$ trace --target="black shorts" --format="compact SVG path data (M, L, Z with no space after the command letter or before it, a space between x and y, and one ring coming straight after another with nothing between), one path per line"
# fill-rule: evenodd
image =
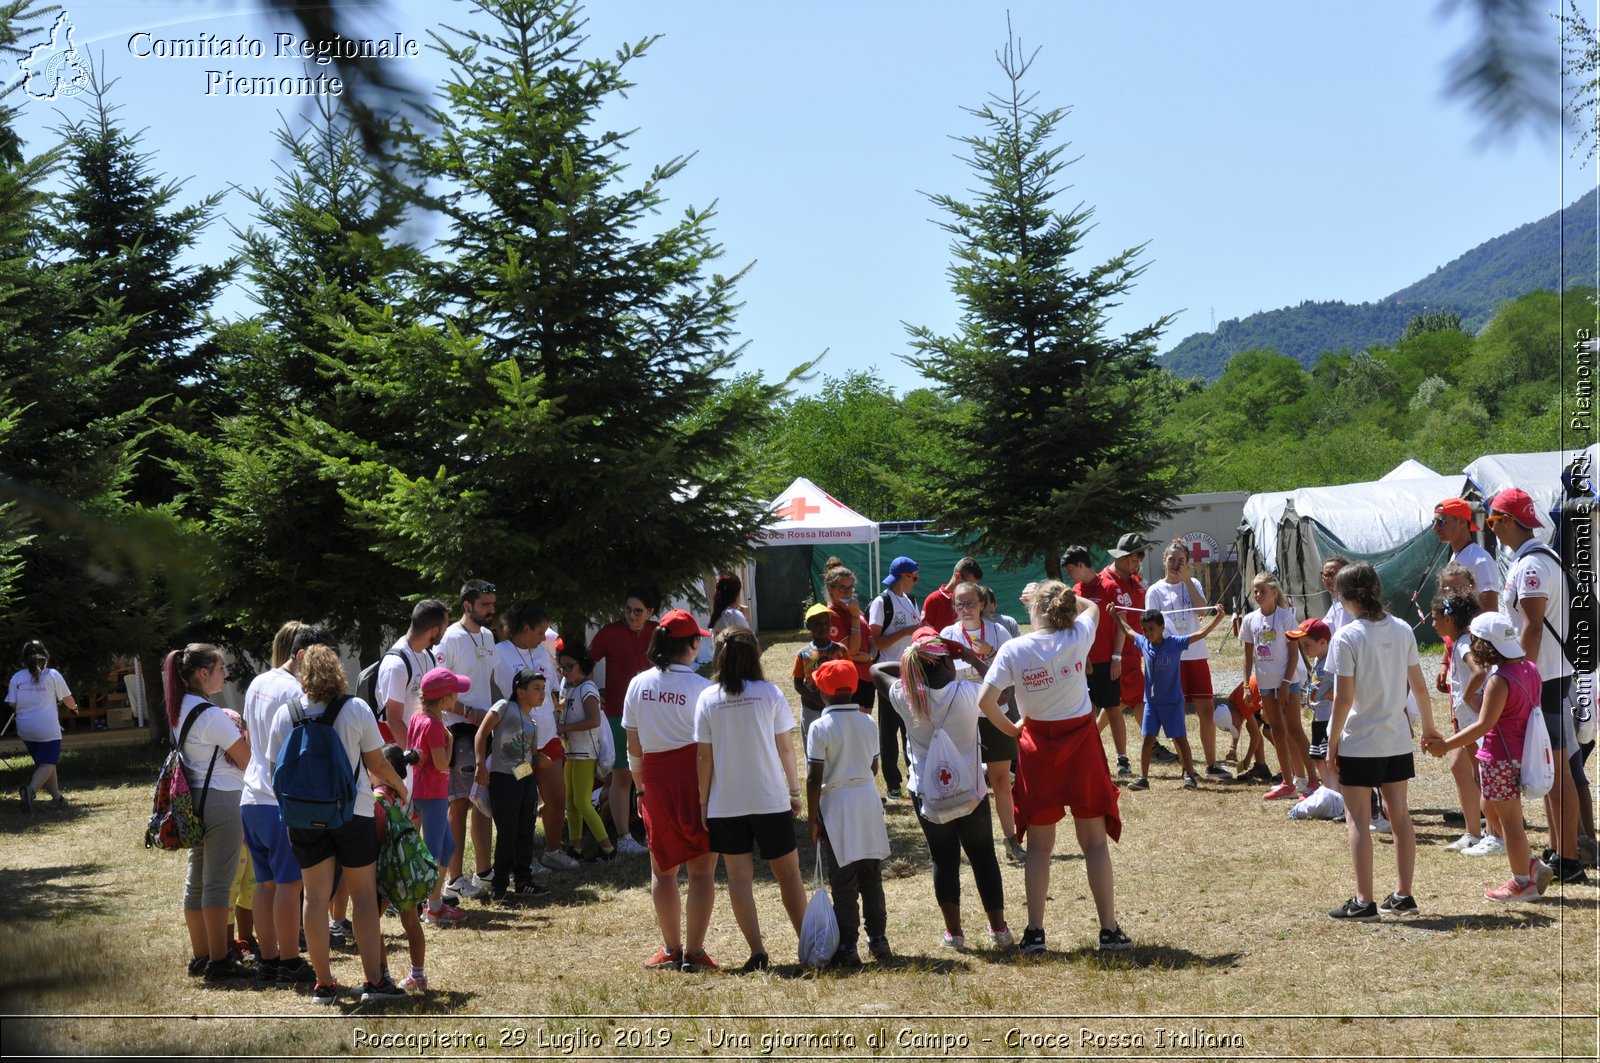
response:
M978 730L983 762L988 763L1003 761L1016 761L1018 753L1018 740L1002 732L990 722L986 716L980 715L978 719ZM1010 719L1014 710L1008 709L1007 715Z
M290 828L288 832L290 843L297 861L302 869L309 869L332 857L336 858L339 866L355 869L376 863L379 849L375 817L358 817L336 830L313 828Z
M1390 783L1405 781L1415 777L1414 754L1410 752L1402 755L1386 757L1351 757L1341 754L1338 758L1339 783L1346 786L1377 787Z
M777 813L708 818L710 851L727 855L742 855L757 850L762 858L770 862L796 850L794 814L789 811Z
M1572 680L1572 676L1567 676L1543 681L1541 685L1541 707L1553 750L1563 750L1566 745L1566 740L1563 715L1567 712L1566 701Z
M870 711L874 707L876 698L876 684L870 679L865 680L858 680L858 687L852 700L856 704Z
M1327 752L1329 720L1314 720L1312 721L1309 758L1316 761L1325 761Z
M1121 693L1120 680L1111 678L1110 671L1110 662L1096 664L1092 663L1088 665L1086 674L1088 687L1093 706L1098 709L1115 708L1121 706Z

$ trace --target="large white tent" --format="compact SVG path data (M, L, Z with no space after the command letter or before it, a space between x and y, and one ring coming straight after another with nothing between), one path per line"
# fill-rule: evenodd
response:
M766 505L778 521L765 529L758 545L767 546L871 543L872 587L877 585L881 565L878 551L879 525L837 500L806 478L800 476L783 492Z
M1502 489L1519 486L1529 494L1540 514L1548 514L1563 496L1562 474L1581 452L1576 449L1525 454L1495 454L1480 456L1465 468L1472 492L1462 493L1476 503L1485 503ZM1541 541L1549 543L1552 532L1549 522L1545 520L1545 526L1534 531Z

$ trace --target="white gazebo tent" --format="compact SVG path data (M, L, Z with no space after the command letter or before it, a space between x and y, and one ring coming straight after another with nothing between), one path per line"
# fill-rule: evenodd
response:
M783 492L766 505L777 521L764 529L758 544L764 546L848 544L871 543L872 586L877 584L881 565L879 554L879 529L877 523L861 515L828 494L808 479L800 476Z

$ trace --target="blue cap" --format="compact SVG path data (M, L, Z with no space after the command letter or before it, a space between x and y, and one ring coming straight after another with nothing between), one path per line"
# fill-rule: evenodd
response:
M920 565L913 559L906 556L898 556L891 563L888 575L883 578L882 583L885 587L891 586L899 577L905 574L918 571Z

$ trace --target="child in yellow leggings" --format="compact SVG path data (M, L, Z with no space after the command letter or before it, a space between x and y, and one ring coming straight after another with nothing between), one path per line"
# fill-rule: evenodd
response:
M595 664L581 647L564 647L557 659L562 680L561 697L563 709L556 734L564 740L566 749L565 768L567 832L572 850L581 851L585 826L597 841L602 859L614 858L616 850L591 799L600 744L598 728L604 725L599 690L590 678Z

